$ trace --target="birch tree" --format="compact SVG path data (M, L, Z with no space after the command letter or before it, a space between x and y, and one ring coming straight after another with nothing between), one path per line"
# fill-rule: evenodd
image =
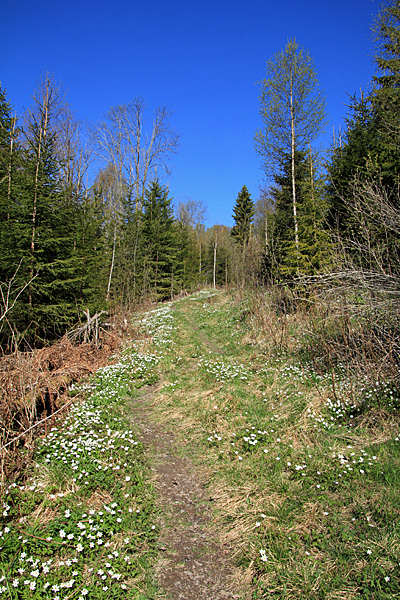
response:
M299 230L297 212L295 161L296 152L304 152L317 137L322 130L325 120L325 100L319 88L313 62L308 52L299 46L295 40L289 40L284 48L267 61L265 77L260 81L260 115L264 126L255 132L255 150L263 157L263 168L268 176L275 175L282 165L282 158L289 155L291 159L291 171L292 203L295 244L297 255L299 251Z
M159 177L161 172L169 173L169 160L179 147L179 136L169 124L170 112L166 107L157 108L154 112L151 126L146 119L146 105L144 99L140 97L136 97L129 103L110 108L104 119L90 129L95 153L103 160L106 165L111 165L116 175L118 187L126 189L132 213L125 217L132 222L131 235L132 255L130 261L132 268L132 284L135 295L139 277L138 268L141 228L140 213L146 188L153 179Z
M129 103L110 108L104 120L97 124L91 131L97 153L108 164L113 164L120 177L134 190L134 194L137 201L143 197L146 188L151 180L160 175L159 170L169 174L169 160L179 147L179 134L173 130L169 123L171 112L165 107L157 108L153 114L152 126L148 126L146 120L146 105L144 99L140 97L136 97Z

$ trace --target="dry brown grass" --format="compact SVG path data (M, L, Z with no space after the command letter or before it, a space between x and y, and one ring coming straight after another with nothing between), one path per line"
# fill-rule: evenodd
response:
M45 420L48 416L58 411L68 404L67 390L70 385L81 380L109 362L110 356L116 352L122 342L122 329L117 323L110 334L103 332L97 343L72 344L69 338L65 336L51 346L27 352L16 351L11 355L0 357L0 490L6 480L10 482L20 475L32 457L35 438L52 426L51 420ZM23 447L25 452L20 452Z

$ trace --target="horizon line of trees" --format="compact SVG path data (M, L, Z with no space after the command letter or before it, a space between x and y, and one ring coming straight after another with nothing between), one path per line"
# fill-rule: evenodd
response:
M77 122L61 88L49 74L41 78L32 96L33 106L17 120L4 91L0 86L0 342L4 350L23 344L34 346L64 334L88 309L93 313L117 302L131 308L144 299L165 300L184 290L194 290L204 285L219 286L239 283L289 282L302 277L317 277L340 270L394 290L399 279L399 256L400 202L399 198L400 148L400 0L385 1L373 27L376 72L371 90L351 99L344 133L325 154L312 147L326 122L325 103L310 54L293 39L266 63L265 77L260 81L260 114L262 125L254 135L255 147L270 185L263 187L255 203L244 185L233 207L234 226L205 227L206 208L202 201L189 199L174 206L161 176L169 173L169 161L179 146L179 136L170 126L170 113L164 106L155 110L149 125L145 101L139 97L126 104L111 108L102 120L86 130ZM87 183L89 167L95 156L101 163L92 183Z

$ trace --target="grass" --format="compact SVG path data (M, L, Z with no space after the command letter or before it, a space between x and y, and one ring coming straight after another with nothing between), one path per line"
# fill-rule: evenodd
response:
M298 314L287 317L264 315L262 327L249 299L237 299L225 292L203 292L138 316L134 326L141 328L144 338L129 346L114 365L101 370L83 388L85 402L77 402L69 416L41 442L29 480L9 487L4 500L0 546L1 591L6 598L97 598L157 598L152 569L157 558L158 511L150 481L150 466L129 424L128 404L141 386L158 381L158 392L152 397L157 418L179 438L184 451L209 475L208 488L221 541L231 549L232 556L251 588L252 599L366 599L387 600L400 597L400 479L399 392L393 381L368 382L351 378L348 364L311 361L308 340Z
M101 369L85 385L71 389L71 394L85 393L85 401L76 402L67 418L59 422L40 443L35 455L35 461L25 482L10 484L4 495L0 534L0 596L11 599L30 598L59 600L69 598L132 598L142 600L155 597L156 590L150 570L155 560L158 530L156 505L143 449L129 425L128 417L124 412L124 401L136 393L136 389L155 380L158 359L154 355L141 353L131 347L120 356L117 363Z
M209 491L213 500L222 540L231 545L235 559L251 581L254 598L371 598L388 599L400 596L398 569L400 562L399 534L400 530L399 469L400 447L397 411L398 403L397 388L382 381L373 389L362 382L357 387L349 380L347 365L337 365L334 370L316 370L313 364L304 360L303 336L294 318L287 330L297 341L275 349L262 338L249 308L249 302L239 303L223 293L206 302L201 298L182 301L171 311L177 325L172 331L173 348L179 348L181 363L164 365L164 378L179 382L172 388L165 386L159 399L160 415L185 442L194 459L206 466L210 474Z

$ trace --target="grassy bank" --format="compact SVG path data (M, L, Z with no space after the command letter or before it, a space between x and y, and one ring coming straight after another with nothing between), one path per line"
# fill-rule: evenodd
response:
M137 394L139 388L155 380L158 359L150 353L143 354L130 344L113 365L102 368L82 386L75 386L69 393L77 398L68 416L56 424L37 446L33 462L23 482L16 482L7 487L3 498L0 538L0 596L11 599L48 599L121 598L148 599L154 597L155 589L151 568L156 554L157 526L157 510L154 503L154 491L149 480L149 470L142 447L131 428L125 409L127 401Z
M4 498L0 545L1 593L8 599L156 598L161 596L154 579L160 511L151 482L151 465L129 422L129 405L145 385L158 383L152 398L151 417L175 434L183 453L189 455L208 480L208 491L219 537L232 556L243 579L250 583L252 599L389 599L400 597L400 484L399 395L392 381L355 379L348 362L328 360L312 351L312 339L300 313L276 314L250 297L236 298L226 292L203 292L137 316L134 326L143 332L142 339L128 345L115 364L99 370L85 385L70 392L84 395L85 401L78 398L68 418L57 425L39 445L28 480L9 486Z

